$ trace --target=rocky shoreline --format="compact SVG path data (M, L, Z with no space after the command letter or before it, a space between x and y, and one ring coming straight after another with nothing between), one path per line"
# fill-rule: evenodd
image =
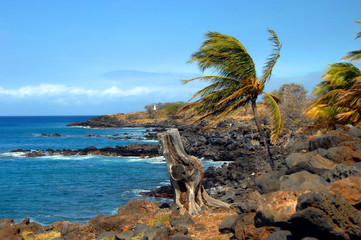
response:
M203 124L189 126L175 125L180 131L185 148L188 153L195 156L212 158L216 160L232 159L233 161L217 169L209 168L206 172L203 183L209 195L231 204L231 209L204 210L200 216L179 216L175 205L161 204L143 199L130 201L124 206L120 206L117 214L110 216L98 216L90 220L85 224L78 224L67 222L57 222L47 226L41 226L26 219L17 224L11 219L0 219L0 238L11 235L11 239L23 239L20 234L31 231L34 235L58 229L59 235L56 240L77 239L152 239L273 239L361 239L361 130L350 126L341 126L320 136L309 137L301 133L294 133L285 136L279 144L273 148L276 170L272 171L269 166L257 134L251 123L248 125L231 121L223 123L211 131L201 131ZM160 197L172 197L172 189L165 186L144 195ZM91 149L79 150L76 154L97 154L103 150ZM131 150L140 152L145 147L140 144ZM106 148L103 153L126 151ZM151 151L159 153L158 145L152 145ZM152 133L154 137L156 132L165 130L161 127Z

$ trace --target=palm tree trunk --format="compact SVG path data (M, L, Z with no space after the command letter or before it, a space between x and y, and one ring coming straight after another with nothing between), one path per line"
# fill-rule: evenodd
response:
M267 141L267 139L263 129L261 127L259 118L257 108L256 102L254 101L251 102L254 117L258 131L263 141L267 151L268 155L268 161L272 170L274 170L274 163L270 149L270 147Z

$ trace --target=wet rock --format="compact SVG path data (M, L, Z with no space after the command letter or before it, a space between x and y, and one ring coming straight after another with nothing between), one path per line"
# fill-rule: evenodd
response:
M299 197L298 203L296 208L297 212L291 217L291 222L294 227L298 229L299 234L308 237L313 237L321 239L361 239L361 212L357 210L341 197L327 191L313 191L315 192L306 193Z
M324 136L317 137L309 141L309 151L313 151L319 148L327 149L336 146L338 142L336 141L338 140L336 136L332 135L322 135Z

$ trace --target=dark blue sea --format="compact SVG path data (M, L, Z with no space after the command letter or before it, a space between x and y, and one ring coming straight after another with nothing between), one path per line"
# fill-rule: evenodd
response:
M78 223L83 223L100 214L109 215L116 213L119 206L124 204L132 198L140 198L139 192L153 189L159 186L169 184L169 178L163 157L149 158L129 157L83 156L50 156L30 158L24 156L20 153L12 153L11 150L20 149L38 150L53 149L80 149L91 146L99 148L121 146L137 142L157 144L154 140L140 140L147 129L132 128L110 129L95 129L65 126L71 122L83 122L92 116L58 116L56 117L0 117L0 218L12 218L17 222L28 216L33 221L45 225L58 221L66 220ZM107 138L115 134L122 136L132 136L131 140L112 140ZM203 161L204 168L222 164L219 162ZM41 134L52 135L56 133L63 137L45 137ZM100 137L84 137L89 134L100 135ZM152 199L161 201L161 199Z

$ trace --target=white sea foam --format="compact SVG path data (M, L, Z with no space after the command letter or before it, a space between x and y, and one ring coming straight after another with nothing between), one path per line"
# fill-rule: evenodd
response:
M118 209L120 208L116 207L118 208L114 208L111 212L112 215L116 215L118 213Z
M7 152L3 153L0 153L0 157L25 157L25 153L23 152Z
M53 155L49 156L45 156L37 157L42 159L57 160L84 160L91 159L97 157L94 155L83 155L79 156L75 155L71 156L57 155Z

